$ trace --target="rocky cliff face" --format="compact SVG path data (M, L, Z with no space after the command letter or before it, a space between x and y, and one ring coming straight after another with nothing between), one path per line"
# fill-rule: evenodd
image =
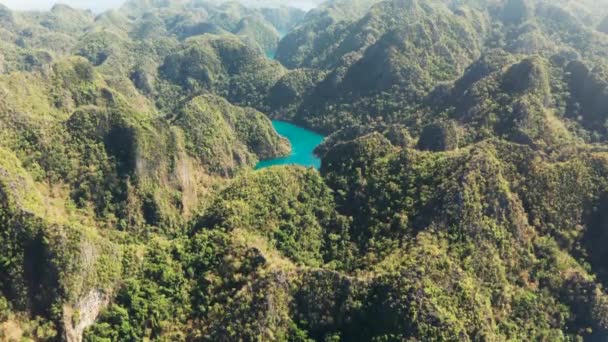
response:
M81 342L83 339L83 332L89 327L94 324L100 312L108 306L110 298L110 296L98 290L93 290L88 294L82 298L72 307L65 305L63 309L63 324L65 331L65 335L64 337L67 342Z

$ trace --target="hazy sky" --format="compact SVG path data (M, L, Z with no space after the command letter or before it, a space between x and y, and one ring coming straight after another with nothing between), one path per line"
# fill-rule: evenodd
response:
M49 10L54 4L59 3L66 4L76 8L92 9L95 12L100 12L107 9L119 7L126 0L0 0L0 3L3 4L12 9L19 10L30 10L34 9L39 10ZM291 4L292 6L301 8L306 10L310 9L322 1L320 0L242 0L243 3L248 3L258 5L279 3L284 5Z

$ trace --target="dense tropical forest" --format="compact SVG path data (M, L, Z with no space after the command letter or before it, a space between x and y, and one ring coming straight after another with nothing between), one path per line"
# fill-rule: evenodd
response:
M303 341L606 341L608 337L608 1L593 0L330 0L307 12L297 8L246 6L237 2L205 0L129 0L122 8L98 14L58 4L46 12L17 12L0 5L0 341ZM255 170L258 161L288 155L292 145L272 128L272 119L290 122L328 136L315 151L321 159L321 169L285 165Z

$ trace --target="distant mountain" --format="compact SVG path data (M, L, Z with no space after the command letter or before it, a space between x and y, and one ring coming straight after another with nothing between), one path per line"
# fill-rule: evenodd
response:
M243 0L242 3L246 6L261 8L286 7L292 7L300 9L307 11L314 8L325 1L323 0Z
M63 0L59 1L51 0L30 0L26 1L10 0L3 0L1 3L14 10L30 10L47 11L56 4L64 4L76 8L86 10L90 10L97 14L107 10L119 8L126 0L107 0L102 2L93 0Z

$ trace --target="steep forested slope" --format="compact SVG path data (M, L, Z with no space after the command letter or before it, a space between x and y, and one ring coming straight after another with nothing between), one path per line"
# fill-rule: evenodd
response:
M59 5L47 12L15 12L0 6L0 340L69 341L458 341L479 340L602 341L608 337L608 282L606 216L608 205L608 26L606 1L482 0L332 0L307 13L291 8L253 8L234 2L132 0L121 9L98 14ZM290 144L273 130L269 117L286 120L329 134L316 151L322 159L321 170L290 166L253 170L258 160L288 154Z
M2 74L0 78L0 122L2 142L2 260L1 339L25 338L81 340L84 330L113 299L121 278L139 268L140 259L133 259L131 269L121 262L140 254L148 235L176 236L185 232L188 221L210 189L224 177L254 166L259 159L282 155L289 150L288 144L274 132L268 119L261 113L251 108L238 107L212 92L230 96L229 86L224 81L194 88L187 87L187 78L176 80L165 79L164 68L182 48L181 40L168 32L154 36L150 18L131 19L116 11L95 17L90 13L56 5L50 13L16 13L3 10ZM227 78L246 78L255 67L246 65L256 59L280 70L236 37L210 37L206 40L221 53L243 52L241 67L227 60L219 69L213 69L213 79Z

